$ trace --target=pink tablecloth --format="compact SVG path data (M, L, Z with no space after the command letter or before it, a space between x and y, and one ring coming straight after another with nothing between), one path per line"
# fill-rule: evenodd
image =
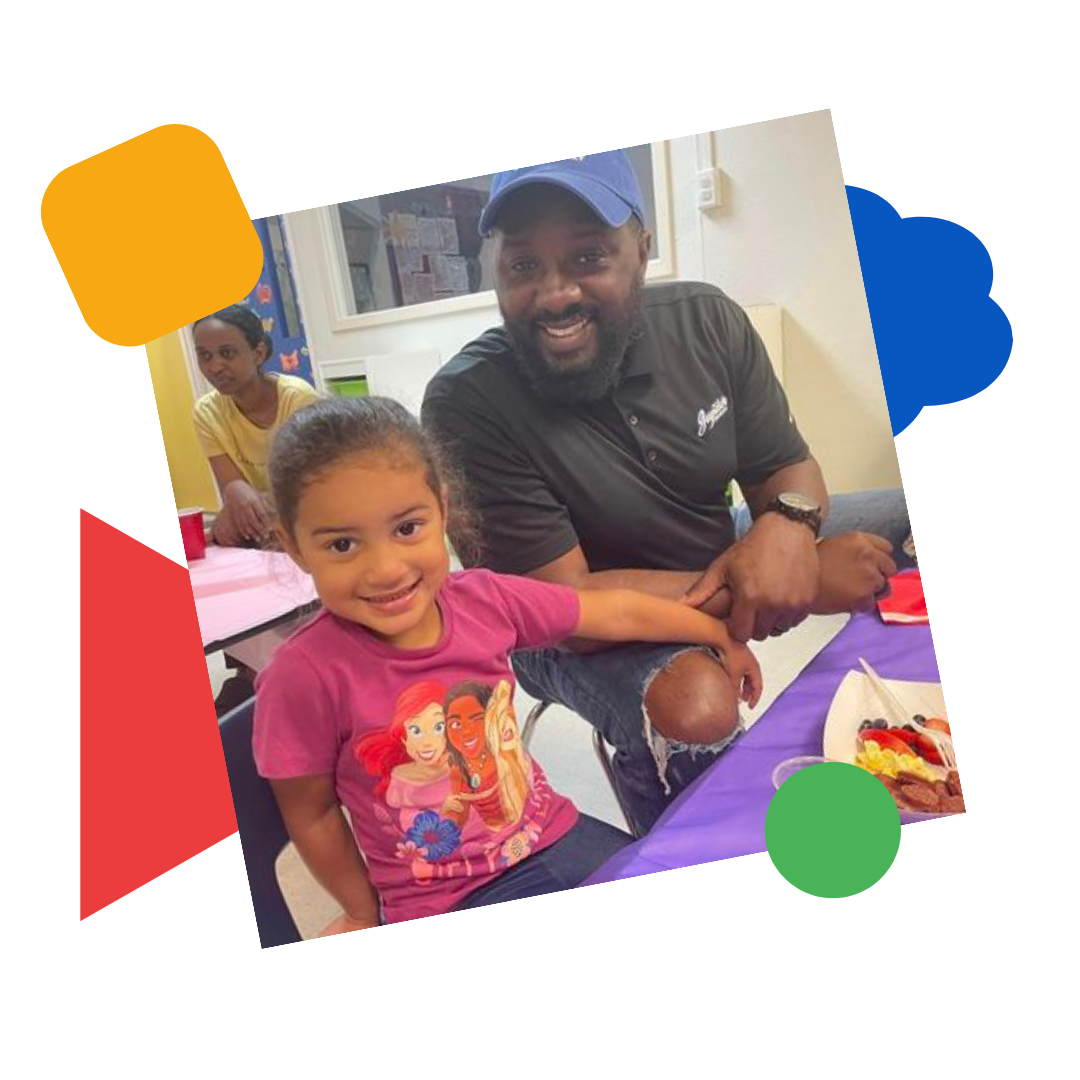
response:
M830 704L847 672L858 669L858 657L865 657L884 678L919 681L938 681L938 672L929 625L884 625L876 614L857 614L745 735L675 800L646 837L619 852L587 880L587 885L766 851L765 817L774 792L771 777L775 766L790 757L821 754L824 726Z
M285 554L208 545L205 559L189 562L189 571L204 647L256 632L317 599L313 583Z

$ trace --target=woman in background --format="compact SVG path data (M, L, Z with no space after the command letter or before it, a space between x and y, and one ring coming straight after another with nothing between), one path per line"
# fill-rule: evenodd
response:
M270 444L277 430L290 416L318 399L315 389L304 380L293 376L264 372L263 365L273 352L273 344L259 317L247 306L238 303L196 321L192 326L196 357L201 374L214 388L195 403L193 417L196 435L219 488L222 505L210 531L213 542L225 547L262 547L274 543L274 514L267 471ZM235 674L223 684L215 703L219 717L254 694L254 677L268 662L275 649L297 628L298 620L232 646L224 659Z
M266 468L271 440L279 427L294 413L317 399L316 390L304 380L293 376L263 372L263 365L273 352L272 341L258 316L249 308L238 303L199 320L192 327L199 371L214 388L194 404L194 427L201 447L208 460L221 495L222 507L212 527L212 541L223 546L261 545L273 537L273 514Z

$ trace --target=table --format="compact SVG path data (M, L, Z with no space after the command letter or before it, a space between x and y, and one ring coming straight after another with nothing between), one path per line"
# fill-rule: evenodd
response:
M299 614L317 607L318 602L312 579L304 573L284 553L240 548L229 548L207 545L206 558L189 562L188 566L205 653L216 652L282 624Z
M858 657L865 657L883 678L933 682L940 680L929 625L884 625L876 612L854 615L848 624L807 667L751 729L673 802L646 837L620 851L583 884L594 884L766 851L765 818L773 793L772 772L778 763L796 756L821 754L824 726L829 706L847 672L858 668Z

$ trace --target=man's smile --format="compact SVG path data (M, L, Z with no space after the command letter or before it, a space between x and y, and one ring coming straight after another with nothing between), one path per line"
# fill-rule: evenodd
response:
M579 313L569 318L537 320L538 335L546 350L557 355L566 354L580 350L590 342L595 322L594 317L589 314Z

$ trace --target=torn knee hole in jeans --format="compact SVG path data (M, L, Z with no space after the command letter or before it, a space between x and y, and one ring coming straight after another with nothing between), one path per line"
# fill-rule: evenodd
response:
M688 652L700 651L715 656L711 650L699 647L684 650L670 657L666 663L650 671L644 683L641 698L644 736L655 761L660 781L666 795L671 795L671 788L667 776L668 765L672 756L679 753L689 753L691 757L701 753L719 753L744 731L744 721L740 713L735 727L730 734L720 741L710 744L688 743L666 737L653 727L646 703L649 690L656 677L669 670L678 658Z

